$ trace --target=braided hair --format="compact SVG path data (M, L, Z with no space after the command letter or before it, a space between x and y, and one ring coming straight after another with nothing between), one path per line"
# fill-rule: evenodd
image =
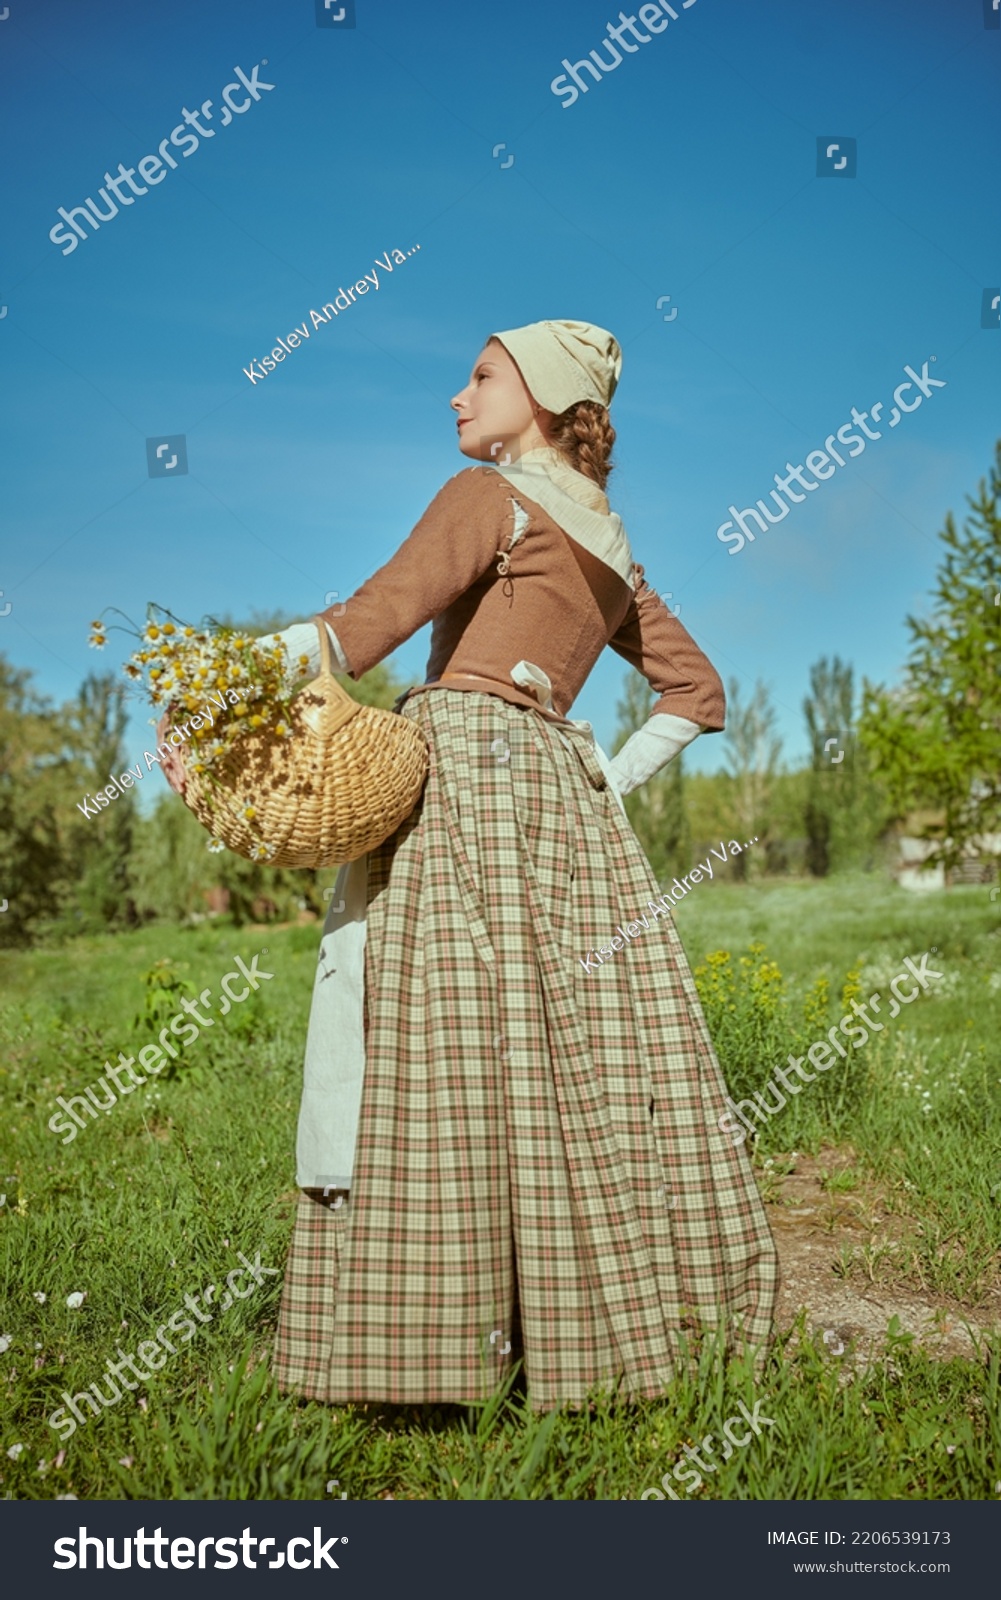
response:
M564 455L571 467L593 481L604 491L610 474L614 467L610 460L617 433L611 423L608 410L597 402L582 401L573 404L563 412L555 416L549 430L552 445Z

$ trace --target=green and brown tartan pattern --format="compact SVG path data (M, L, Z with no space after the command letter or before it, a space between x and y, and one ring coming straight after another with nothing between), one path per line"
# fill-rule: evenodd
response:
M680 940L668 913L590 976L580 960L660 895L650 866L615 800L585 732L560 731L536 713L489 694L437 688L410 696L401 713L418 719L431 747L431 769L419 807L370 858L365 981L366 1066L352 1192L338 1211L300 1194L276 1341L275 1374L281 1386L315 1399L413 1403L483 1400L512 1361L523 1355L529 1401L537 1410L616 1387L624 1397L662 1396L686 1343L684 1330L721 1328L728 1349L768 1343L777 1286L777 1255L747 1154L717 1127L726 1091Z

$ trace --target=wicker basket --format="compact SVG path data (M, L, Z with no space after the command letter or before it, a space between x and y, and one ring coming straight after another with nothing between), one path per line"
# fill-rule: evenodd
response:
M328 629L320 622L321 673L294 696L288 718L294 735L283 739L267 728L247 732L213 768L213 777L187 772L183 799L200 822L237 855L256 860L261 843L268 847L267 863L276 867L321 868L350 862L383 842L408 816L419 799L430 763L426 739L414 722L402 715L355 702L333 676ZM242 813L250 805L257 813L249 821Z

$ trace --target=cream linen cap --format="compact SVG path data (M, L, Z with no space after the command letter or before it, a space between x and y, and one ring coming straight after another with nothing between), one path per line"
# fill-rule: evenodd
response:
M538 404L548 411L559 414L576 402L587 400L608 406L617 385L622 365L622 356L619 344L608 330L585 322L569 320L548 320L490 335L502 344L515 361L531 394Z

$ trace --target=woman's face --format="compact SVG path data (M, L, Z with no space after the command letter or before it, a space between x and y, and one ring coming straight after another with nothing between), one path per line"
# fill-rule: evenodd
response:
M504 465L527 450L546 443L545 425L551 414L541 409L535 415L535 405L516 364L505 348L498 341L488 341L474 366L468 385L453 398L451 405L456 412L460 452L472 459Z

